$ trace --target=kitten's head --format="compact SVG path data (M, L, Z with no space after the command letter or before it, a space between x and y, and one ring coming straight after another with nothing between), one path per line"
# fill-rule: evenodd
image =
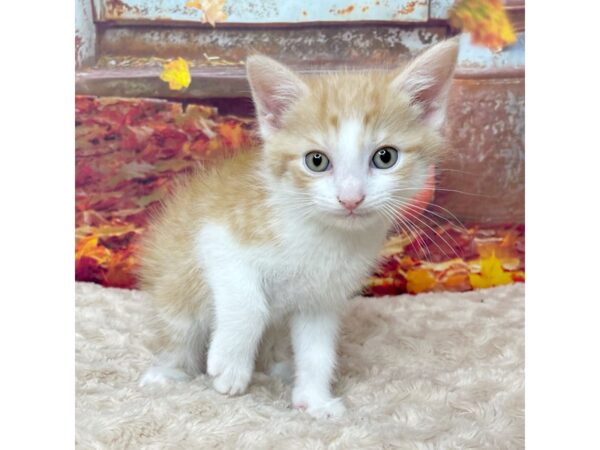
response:
M432 47L405 66L392 71L380 71L331 73L301 77L285 66L265 56L251 56L246 63L256 109L260 132L264 141L264 165L280 198L300 215L342 228L365 228L378 221L388 221L425 187L442 144L440 130L444 122L446 102L458 52L458 43L453 38Z

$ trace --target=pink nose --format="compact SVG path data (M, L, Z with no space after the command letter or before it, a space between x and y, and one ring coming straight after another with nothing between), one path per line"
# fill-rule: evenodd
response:
M351 212L355 209L364 201L365 197L364 195L363 195L359 197L345 198L343 199L339 197L338 198L339 203L346 209Z

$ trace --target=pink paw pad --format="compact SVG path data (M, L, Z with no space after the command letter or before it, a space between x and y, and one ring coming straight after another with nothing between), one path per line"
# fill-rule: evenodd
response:
M293 406L294 409L299 409L297 410L305 411L307 409L307 405L304 403L294 403Z

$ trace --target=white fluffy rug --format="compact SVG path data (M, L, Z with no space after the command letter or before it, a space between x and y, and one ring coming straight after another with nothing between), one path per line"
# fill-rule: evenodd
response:
M147 298L141 292L107 288L85 283L76 283L76 440L78 448L207 449L211 448L260 449L359 449L405 448L410 449L518 449L524 447L524 286L520 284L461 294L442 293L372 299L359 298L351 303L340 345L339 377L334 390L345 399L349 412L341 419L319 421L290 408L290 387L257 372L248 394L235 398L224 397L213 391L206 376L166 386L137 387L137 380L151 362L152 337L145 326L151 314Z

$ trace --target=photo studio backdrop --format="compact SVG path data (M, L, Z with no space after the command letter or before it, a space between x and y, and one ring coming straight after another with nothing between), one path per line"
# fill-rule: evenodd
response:
M524 281L524 0L410 0L341 1L261 0L76 0L75 37L76 87L76 279L121 287L134 287L136 238L143 232L146 218L169 190L173 177L194 167L200 161L208 165L217 156L228 155L257 141L244 65L247 54L259 52L273 57L303 73L325 70L389 67L443 39L460 33L452 12L461 7L468 12L464 23L458 67L452 87L447 129L449 156L439 164L434 202L415 223L411 233L392 235L383 255L382 265L365 286L365 294L460 290ZM487 27L498 23L502 15L509 20L516 37L507 45L496 44L494 30L486 33ZM169 68L184 78L189 69L189 84L185 87L163 81Z

